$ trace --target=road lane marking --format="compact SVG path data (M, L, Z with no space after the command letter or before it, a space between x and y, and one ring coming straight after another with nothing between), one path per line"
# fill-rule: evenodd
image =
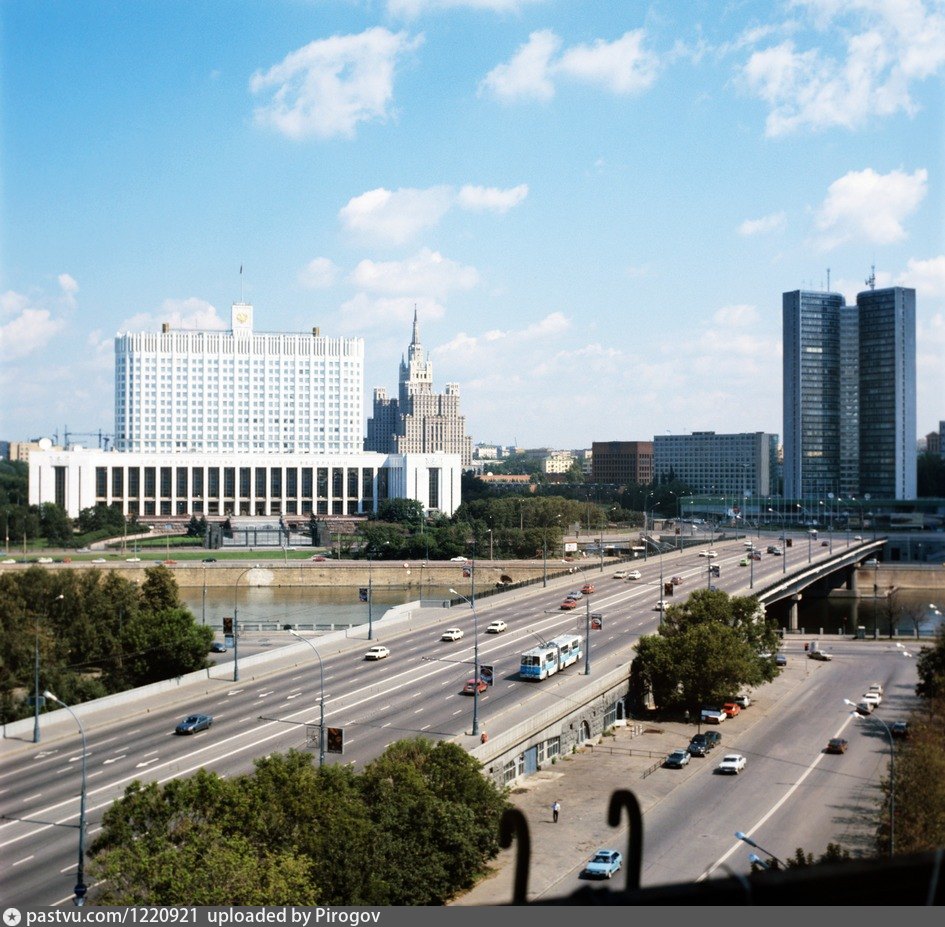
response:
M16 861L12 864L12 868L22 864L30 861L35 858L35 853Z

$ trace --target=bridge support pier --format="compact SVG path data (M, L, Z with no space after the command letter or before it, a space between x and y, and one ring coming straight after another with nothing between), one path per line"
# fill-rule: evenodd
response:
M855 566L847 567L846 574L847 574L845 586L854 595L858 594L858 590L857 575L858 571Z
M791 602L789 611L788 624L789 630L795 632L798 630L798 604L802 597L801 593L795 593L791 598Z

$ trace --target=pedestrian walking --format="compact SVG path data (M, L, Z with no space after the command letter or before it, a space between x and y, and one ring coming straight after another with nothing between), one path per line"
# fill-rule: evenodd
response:
M552 810L553 822L557 824L560 810L560 803L556 800L552 803L551 810Z

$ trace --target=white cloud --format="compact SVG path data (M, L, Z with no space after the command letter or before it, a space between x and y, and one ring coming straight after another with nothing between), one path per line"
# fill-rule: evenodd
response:
M858 239L877 244L888 244L902 240L907 236L901 222L918 207L926 193L927 171L921 168L909 174L896 170L882 176L869 168L862 171L852 171L832 183L815 219L816 227L825 234L821 244L828 249L852 239Z
M345 228L370 238L394 244L404 244L421 231L436 225L452 204L454 196L452 189L446 186L438 186L422 190L409 188L392 191L381 188L369 191L351 199L340 211L339 216Z
M400 60L423 44L423 35L411 38L405 32L393 33L379 26L356 35L335 36L314 41L288 55L278 64L265 71L257 71L250 80L250 90L257 95L268 93L268 100L254 110L255 120L293 139L308 138L353 137L358 123L390 118L394 73Z
M312 260L298 274L299 283L303 286L310 289L326 289L331 287L336 281L339 269L329 258L320 257Z
M746 219L739 225L738 230L739 234L747 237L779 231L785 227L786 221L786 215L783 211L775 213L756 219Z
M841 55L832 55L820 47L801 49L791 40L754 52L740 72L749 91L769 105L765 134L776 137L804 128L823 129L838 126L853 130L879 117L888 116L901 111L911 115L917 109L909 91L912 83L934 76L945 66L945 10L939 2L930 9L918 0L797 0L793 6L810 14L814 28L820 30L826 42L840 37L845 46Z
M917 290L917 298L921 299L925 297L940 298L945 297L945 254L926 260L909 259L905 270L898 277L896 284L913 288Z
M478 283L479 276L475 268L461 265L444 257L438 252L425 248L411 258L404 261L377 262L363 259L353 271L350 280L356 286L367 291L396 294L419 294L442 297L454 289L470 289Z
M348 334L370 333L372 338L376 338L379 332L393 332L400 336L410 329L415 310L423 321L436 321L444 316L445 310L435 299L423 297L389 297L374 298L364 293L359 293L341 306L341 329Z
M593 45L578 45L566 51L562 56L558 66L559 71L576 79L602 86L613 93L622 95L639 93L652 85L656 80L659 64L658 56L643 48L645 34L643 29L628 32L613 42L607 42L601 39L596 40Z
M555 88L551 78L551 58L561 47L561 41L550 29L532 32L526 44L520 46L508 63L498 65L489 72L481 82L479 88L480 93L490 92L500 99L506 101L521 99L549 100L555 95Z
M72 276L67 273L63 273L58 276L58 282L63 293L73 295L79 291L79 285Z
M502 214L521 203L527 195L528 187L524 184L506 190L468 185L461 188L458 194L453 187L437 186L425 189L406 188L395 191L379 188L352 198L339 212L339 217L346 230L375 241L397 245L408 242L425 229L434 227L450 209L456 206L469 210L486 211Z
M197 330L228 330L230 326L229 320L224 320L219 317L216 309L212 304L196 297L180 299L165 299L157 311L150 313L138 313L121 323L119 330L125 332L150 331L158 331L163 323L168 323L172 329Z
M460 189L457 199L458 205L462 208L473 211L490 211L503 214L521 203L528 196L528 184L521 184L515 187L504 190L498 188L466 185Z
M562 77L602 87L615 94L624 95L639 93L655 83L659 68L658 56L644 48L645 32L641 29L628 32L612 42L598 38L594 43L571 46L558 55L563 41L551 30L534 31L526 43L519 48L508 62L495 66L480 83L480 93L490 92L500 99L508 102L519 99L550 100L556 93L555 80Z
M8 361L28 356L43 349L55 335L63 329L65 322L54 317L48 309L35 307L24 307L8 322L0 327L0 353Z
M716 324L728 327L755 327L758 322L758 313L755 306L744 304L736 304L720 308L714 313L713 320Z
M466 9L498 13L520 13L524 7L532 4L546 2L546 0L387 0L388 13L392 16L412 19L428 13L435 13L458 9Z

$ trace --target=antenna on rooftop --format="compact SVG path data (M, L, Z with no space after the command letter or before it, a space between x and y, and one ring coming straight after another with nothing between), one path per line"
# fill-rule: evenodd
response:
M241 262L239 274L240 276L240 303L243 303L243 266Z
M826 270L827 278L827 292L831 291L830 290L830 274L831 272L829 266Z
M870 274L868 278L866 278L865 283L869 286L871 290L875 290L875 285L876 281L875 274L875 262L871 266L871 270Z

